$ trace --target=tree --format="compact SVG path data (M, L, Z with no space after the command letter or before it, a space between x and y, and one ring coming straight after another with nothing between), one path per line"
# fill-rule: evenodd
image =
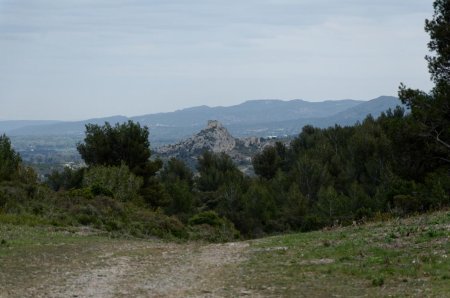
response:
M426 60L428 61L430 74L435 83L444 82L448 83L450 80L450 2L447 0L436 0L433 5L434 11L433 20L425 20L425 31L430 34L430 41L427 45L431 51L436 52L436 56L426 56Z
M429 94L425 92L408 88L401 83L399 94L401 101L409 107L411 111L411 116L414 120L416 126L411 128L417 130L417 135L428 140L427 146L433 146L431 159L438 159L443 163L450 164L450 2L447 0L435 0L433 5L434 9L434 14L432 19L425 22L425 31L430 34L430 42L427 44L431 52L435 52L433 56L426 56L431 77L435 85Z
M164 167L160 174L162 181L166 184L174 183L180 181L184 182L188 184L190 191L193 186L193 173L186 164L186 163L181 160L175 158L171 158Z
M14 176L18 174L20 167L21 163L21 159L19 154L15 152L11 145L10 139L6 135L2 135L0 138L0 181L7 180L12 180Z
M151 157L148 127L141 127L139 123L128 121L127 123L117 124L113 127L107 122L102 126L91 124L86 124L86 136L83 143L77 144L77 149L81 156L88 166L119 166L123 163L128 166L132 173L136 175L144 178L144 184L146 184L146 180L157 172L161 166L161 161L154 162L150 161L150 155Z
M243 180L243 175L236 166L228 155L224 153L220 153L216 154L209 151L205 151L198 159L198 164L197 168L200 175L196 181L198 189L202 191L216 191L221 186L228 182L235 182L237 183Z
M274 196L268 184L264 182L254 181L242 198L243 204L243 208L241 222L239 226L245 233L254 236L260 235L264 232L270 232L272 222L275 218L275 215L277 211L277 207L274 200Z
M286 158L286 152L287 150L285 145L279 142L277 142L274 146L266 147L261 153L257 154L253 157L252 162L254 169L255 173L260 176L267 179L272 179L275 175L278 169L282 168Z
M168 205L169 201L168 196L159 180L155 179L155 174L161 167L163 163L159 160L153 161L149 160L151 156L148 127L141 127L139 123L128 121L127 123L117 124L113 127L107 122L102 126L91 124L86 125L86 136L83 143L77 144L77 149L83 159L89 167L100 166L120 166L124 163L133 174L143 178L143 183L140 190L140 194L148 205L155 208Z
M180 217L188 215L193 210L194 196L192 192L193 184L193 173L182 160L179 160L175 158L171 158L166 164L160 174L162 182L166 191L170 197L170 202L166 209L167 214L176 214Z

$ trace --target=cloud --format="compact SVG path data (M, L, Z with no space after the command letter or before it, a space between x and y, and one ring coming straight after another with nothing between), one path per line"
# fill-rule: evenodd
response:
M141 112L145 109L152 112L197 104L223 105L258 97L298 97L318 99L346 97L369 98L388 91L392 94L403 75L425 87L428 79L423 60L426 50L426 35L423 31L424 18L431 16L432 4L422 0L376 1L354 0L331 1L327 0L229 0L67 0L63 1L45 0L0 0L0 102L13 101L3 113L10 115L20 113L20 104L40 100L41 115L49 114L48 118L59 118L49 112L56 101L78 101L81 108L73 107L73 111L60 117L93 117L82 105L92 102L104 107L104 114L120 114ZM372 80L378 82L372 87L366 83ZM133 94L123 105L123 97ZM319 82L329 87L320 89Z

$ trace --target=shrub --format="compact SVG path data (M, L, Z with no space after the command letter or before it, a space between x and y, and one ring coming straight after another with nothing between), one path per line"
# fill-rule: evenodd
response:
M82 182L85 169L76 169L76 170L66 167L61 171L54 170L51 174L46 176L46 183L49 187L55 191L64 190L70 190L82 187Z
M142 178L135 176L123 162L120 166L99 166L88 169L83 177L83 186L90 188L93 195L103 195L112 196L122 201L127 201L135 199L139 197L139 191L143 183Z
M206 211L197 214L190 218L188 224L192 226L197 225L206 224L214 227L218 227L222 225L224 223L224 219L218 216L216 212L212 211Z
M420 199L411 195L395 195L393 199L394 206L397 212L404 214L420 211L422 209L422 205Z
M211 242L225 242L235 240L240 238L240 233L235 228L232 222L231 222L225 218L220 217L213 211L206 211L195 215L189 219L190 230L189 228L190 236L190 240L205 240Z

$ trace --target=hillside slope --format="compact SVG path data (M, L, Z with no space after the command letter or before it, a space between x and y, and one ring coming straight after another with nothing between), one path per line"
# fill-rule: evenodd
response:
M194 242L179 244L151 240L115 239L100 235L89 229L57 230L53 227L36 227L16 226L4 223L0 225L0 297L128 297L132 296L153 297L315 297L447 297L450 290L449 276L450 260L450 212L442 211L414 217L313 232L272 237L249 241L221 244L206 244Z

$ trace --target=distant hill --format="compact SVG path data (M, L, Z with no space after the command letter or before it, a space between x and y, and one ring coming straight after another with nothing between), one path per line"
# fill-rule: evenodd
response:
M263 117L260 123L247 124L244 128L242 125L232 124L227 126L230 132L234 135L242 137L243 136L266 136L273 135L278 136L289 135L293 135L297 134L301 131L302 127L309 124L317 127L324 128L337 124L343 126L354 125L356 122L364 120L365 117L370 114L375 117L378 117L381 113L390 109L395 109L396 106L402 105L397 97L384 96L368 101L364 101L354 106L327 116L321 117L298 118L298 119L278 121L265 121Z
M368 101L363 104L352 107L344 111L339 112L332 116L329 120L334 123L334 122L343 125L353 125L355 122L360 121L365 117L370 114L375 117L377 117L383 112L387 110L387 107L394 109L398 105L402 105L398 98L394 97L383 96L378 98Z
M8 132L25 127L39 126L48 125L59 123L62 121L42 120L3 120L5 121L0 121L0 133L4 133Z
M363 101L347 100L316 102L310 102L302 100L293 100L289 101L275 100L251 100L241 104L227 107L212 107L202 106L180 110L174 112L145 115L131 118L134 120L149 126L203 126L205 122L211 119L216 119L225 125L241 123L251 124L252 123L260 123L262 118L268 122L299 119L299 118L326 117L353 107L363 103Z
M376 118L382 112L399 105L400 101L396 97L383 96L369 101L348 100L341 100L317 102L312 102L301 100L284 101L280 100L257 100L247 101L241 104L227 107L215 107L201 106L179 110L174 112L143 115L134 117L116 116L72 122L19 121L15 123L8 121L0 121L0 133L6 133L12 136L39 135L84 135L86 123L102 124L106 121L111 123L124 122L128 120L136 121L150 128L150 137L153 144L166 144L175 142L192 135L202 129L206 121L214 119L224 124L235 137L254 136L263 137L271 135L279 136L297 134L305 124L309 124L320 127L325 127L336 124L345 125L350 125L362 120L370 113Z
M15 128L11 128L3 125L3 122L0 122L0 132L6 133L13 136L32 135L84 135L85 125L89 123L94 124L104 124L106 121L111 123L124 122L128 120L128 118L124 116L110 116L112 117L90 119L82 121L75 121L71 122L61 121L55 121L47 123L43 120L41 124L37 121L29 121L32 122L38 122L36 123L29 123L26 121L21 121L17 124Z

